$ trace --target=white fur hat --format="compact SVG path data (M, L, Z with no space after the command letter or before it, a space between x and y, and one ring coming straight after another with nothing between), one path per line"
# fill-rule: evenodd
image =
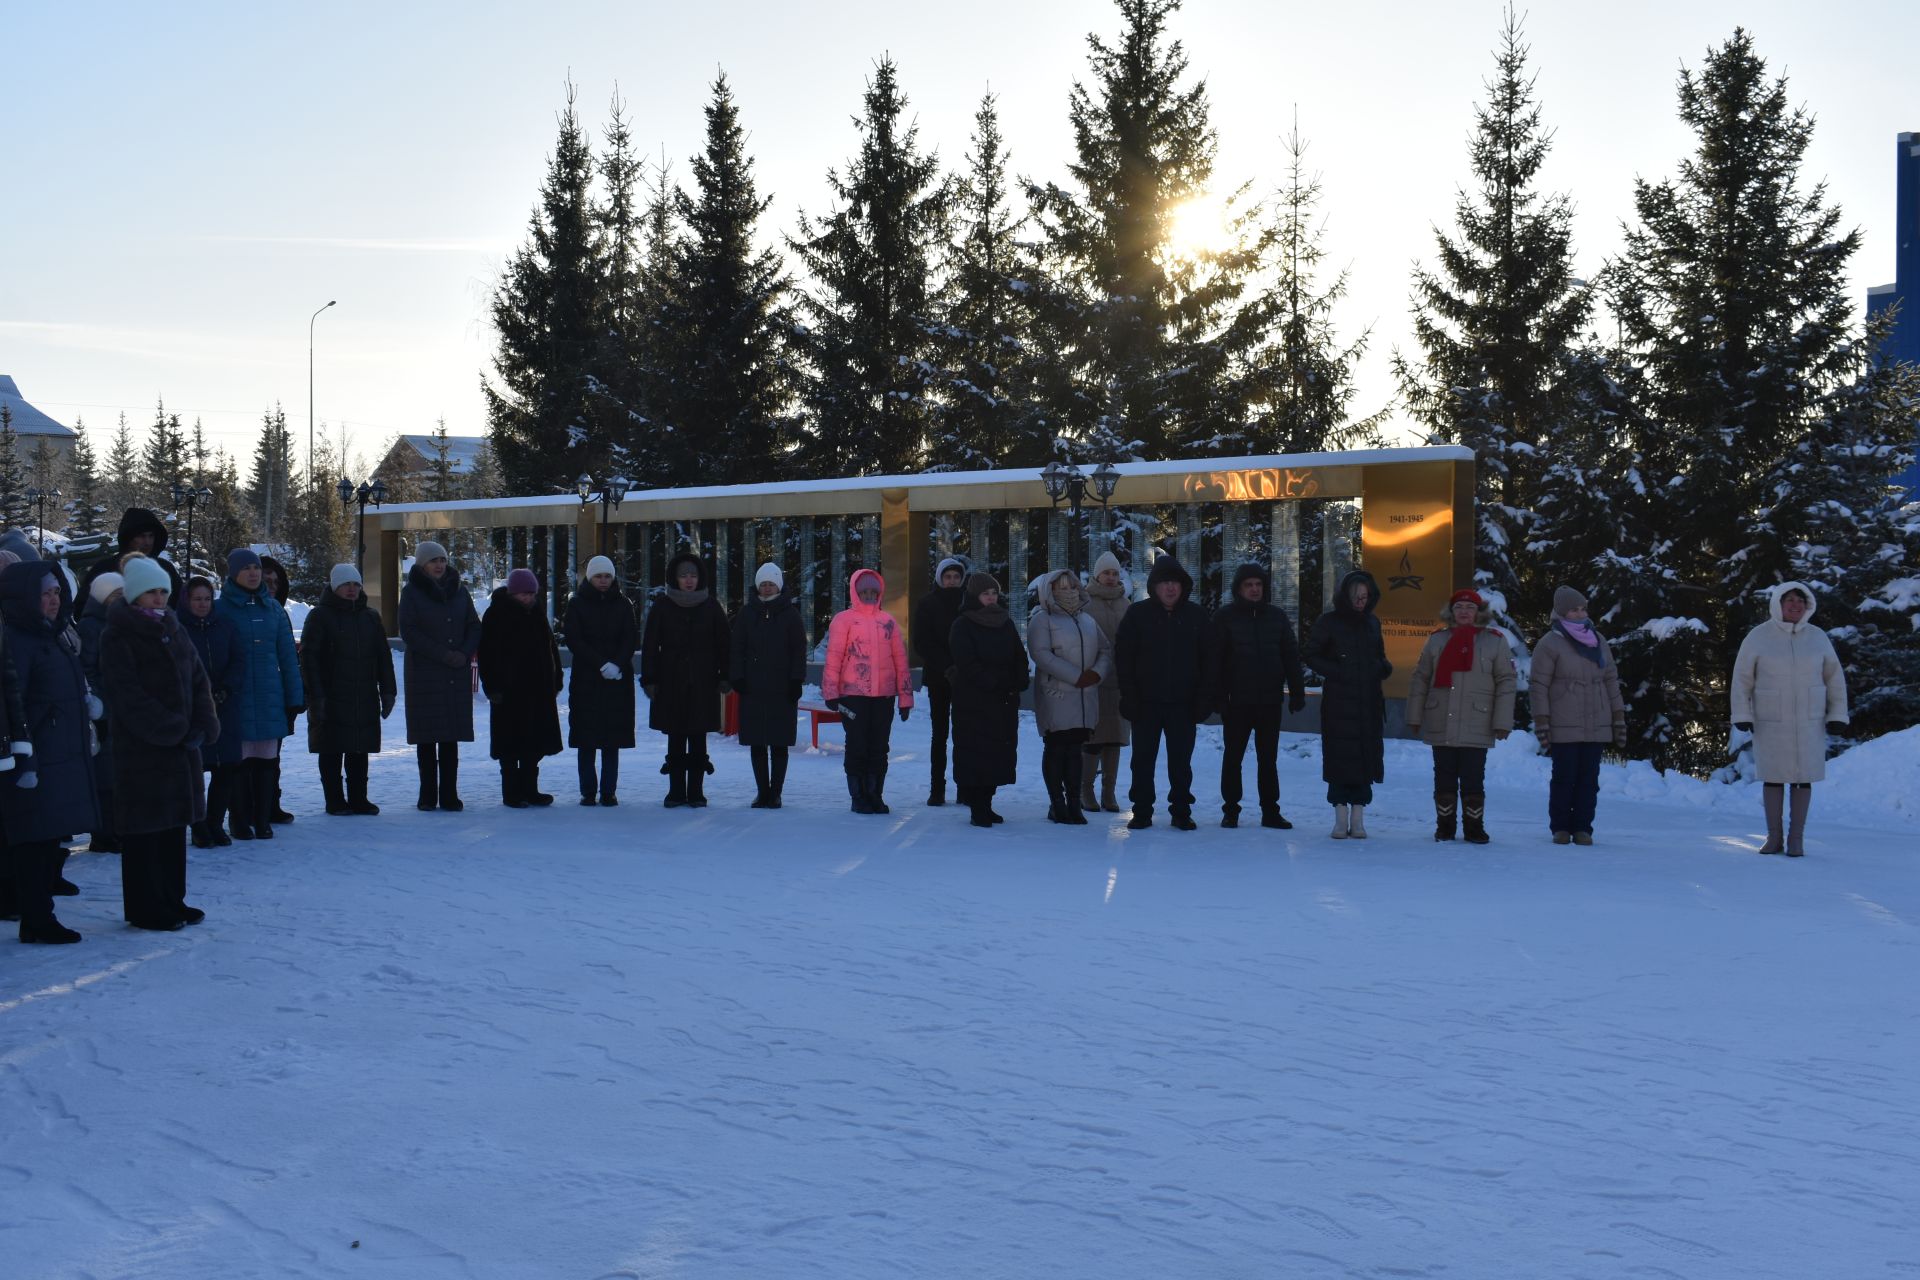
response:
M771 582L778 588L784 589L784 575L782 570L776 563L769 561L761 565L756 572L754 582L756 589L763 583Z
M584 577L590 579L601 574L616 576L615 566L609 557L602 555L596 555L589 560L585 568Z

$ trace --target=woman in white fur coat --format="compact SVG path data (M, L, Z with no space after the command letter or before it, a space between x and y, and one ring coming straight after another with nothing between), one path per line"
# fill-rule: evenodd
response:
M1101 720L1100 688L1112 678L1111 648L1104 631L1086 608L1087 597L1076 574L1065 570L1048 573L1030 586L1038 602L1029 617L1026 634L1028 651L1035 664L1033 700L1036 723L1044 740L1043 775L1048 789L1050 821L1075 825L1085 824L1082 800L1083 747Z
M1810 622L1817 606L1813 591L1801 582L1785 582L1772 589L1769 600L1770 619L1749 631L1738 652L1731 684L1732 720L1736 729L1753 734L1755 766L1761 777L1768 836L1759 853L1803 856L1804 835L1812 784L1824 779L1828 735L1842 732L1849 718L1846 682L1842 668L1828 635ZM1782 820L1788 794L1791 799L1787 828L1783 838Z

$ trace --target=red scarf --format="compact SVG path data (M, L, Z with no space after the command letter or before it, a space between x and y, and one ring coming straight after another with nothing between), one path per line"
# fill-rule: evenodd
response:
M1432 687L1441 688L1452 688L1454 675L1472 670L1476 641L1483 628L1467 625L1452 628L1438 661Z

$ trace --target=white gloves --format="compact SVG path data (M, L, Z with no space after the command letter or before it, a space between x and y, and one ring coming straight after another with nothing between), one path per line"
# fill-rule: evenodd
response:
M21 789L32 789L37 787L37 773L31 770L20 773L15 785Z
M617 680L622 678L619 668L611 661L601 664L600 673L606 680Z
M96 695L89 693L85 696L89 720L100 720L104 714L104 705Z

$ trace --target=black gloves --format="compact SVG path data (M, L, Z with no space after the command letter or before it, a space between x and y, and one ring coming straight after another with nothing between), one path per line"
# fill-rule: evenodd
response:
M395 699L393 695L383 693L380 700L380 715L383 720L389 717L395 705Z
M1846 723L1830 721L1826 723L1826 731L1829 736L1840 736L1844 734L1848 727Z
M900 706L898 709L898 718L903 723L907 722L910 716L911 710L911 706Z
M1289 696L1288 708L1291 713L1298 714L1304 711L1307 701L1304 692L1295 689Z
M1750 733L1754 727L1751 721L1735 721L1733 727L1738 731Z
M800 679L789 682L789 701L798 703L803 696L804 684Z

